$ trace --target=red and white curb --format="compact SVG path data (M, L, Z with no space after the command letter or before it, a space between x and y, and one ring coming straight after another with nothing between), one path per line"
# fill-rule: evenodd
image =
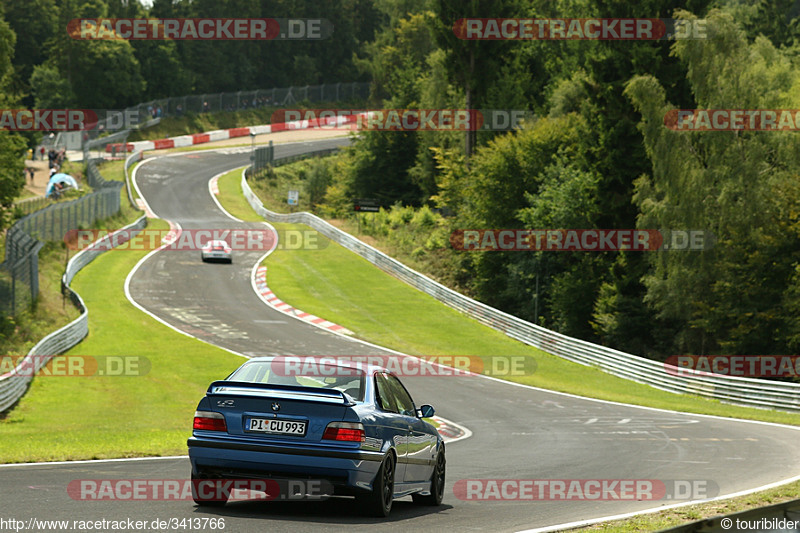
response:
M432 418L439 424L437 428L438 433L441 435L446 443L454 442L471 436L471 433L468 429L464 427L442 418L435 416Z
M166 247L167 246L172 244L177 241L180 236L182 232L182 228L178 225L170 220L167 220L170 228L169 232L162 238L162 245Z
M212 178L209 182L209 189L211 193L211 194L216 195L214 196L219 195L218 181L221 176L222 175L217 175Z
M201 133L147 141L139 141L125 144L121 143L108 143L104 150L109 153L115 150L117 154L122 151L129 152L148 150L158 150L189 146L240 137L278 132L318 128L329 126L339 126L355 122L360 115L347 115L307 120L301 120L284 123L272 124L217 130Z
M137 198L136 203L140 210L144 211L147 218L157 218L155 214L151 211L148 204L141 198Z
M267 267L262 266L257 269L255 281L258 293L261 297L268 305L277 310L328 330L353 336L353 332L339 325L300 310L293 307L277 298L267 285L266 278Z

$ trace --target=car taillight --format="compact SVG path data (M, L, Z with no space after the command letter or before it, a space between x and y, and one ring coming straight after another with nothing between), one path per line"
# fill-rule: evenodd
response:
M194 417L193 429L199 430L218 431L227 431L227 428L224 416L220 413L207 411L196 411Z
M365 440L365 434L363 426L361 423L340 422L331 422L325 429L322 439L327 440L361 442Z

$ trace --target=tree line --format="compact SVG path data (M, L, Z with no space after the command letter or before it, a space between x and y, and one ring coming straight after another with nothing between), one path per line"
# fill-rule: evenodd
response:
M390 22L364 47L361 61L371 74L373 98L386 108L530 109L537 116L517 132L365 132L329 177L325 196L315 199L323 213L343 215L351 197L379 198L385 203L438 208L448 232L461 229L631 228L705 232L713 245L701 251L619 252L465 252L448 249L445 255L420 241L415 256L427 249L439 278L488 304L563 333L657 359L678 354L792 354L800 348L800 221L800 174L798 132L733 131L679 132L666 127L664 117L674 109L798 109L800 102L798 67L800 12L792 1L646 0L634 3L621 0L413 0L375 2ZM462 17L639 17L704 21L707 38L671 41L567 40L473 41L454 38L453 22ZM312 173L315 190L320 190L318 173Z
M327 0L323 2L309 2L302 0L279 0L255 2L247 0L155 0L147 6L136 0L0 0L0 89L3 109L35 108L40 109L121 109L141 102L164 97L266 88L339 82L368 81L368 74L358 69L354 57L385 21L370 0ZM334 37L319 41L248 41L130 40L81 40L71 38L67 32L69 21L82 18L208 18L212 17L326 19L335 25ZM18 134L0 130L0 229L10 222L9 205L22 189L22 158L26 149L36 143L41 134Z
M389 108L530 110L536 115L515 132L365 132L328 172L313 171L309 183L317 210L335 217L347 213L352 197L377 198L385 205L411 206L425 212L434 207L447 231L468 228L528 229L579 228L701 229L715 235L714 247L702 251L626 252L464 252L423 247L445 267L438 270L440 279L491 305L566 334L654 358L687 353L784 354L796 351L800 342L800 192L797 132L676 132L664 126L664 115L674 109L717 108L748 109L800 109L798 11L791 0L639 0L330 0L325 2L224 0L154 1L151 8L119 0L2 0L0 66L6 107L16 103L46 107L120 107L153 97L332 81L371 80L371 105ZM324 42L73 41L60 29L75 17L192 17L194 16L326 17L334 23L334 37ZM458 39L452 24L461 17L626 17L704 19L710 37L705 39L641 41L553 40L475 41ZM0 154L15 154L15 135L2 132ZM7 198L6 179L0 179L0 200ZM2 173L16 163L10 155Z

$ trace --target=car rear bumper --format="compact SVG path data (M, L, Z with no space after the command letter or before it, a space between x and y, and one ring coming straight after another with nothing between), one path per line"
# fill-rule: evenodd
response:
M218 259L227 261L231 260L231 254L228 254L216 252L202 252L203 259Z
M262 444L232 439L218 439L203 437L191 437L188 441L190 459L194 473L211 475L215 477L248 477L261 478L290 477L329 480L334 486L371 490L373 481L383 459L383 455L379 452L354 449L350 450L325 446L309 446L297 447Z

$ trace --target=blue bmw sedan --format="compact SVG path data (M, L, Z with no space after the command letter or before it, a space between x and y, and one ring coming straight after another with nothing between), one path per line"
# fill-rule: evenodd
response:
M368 514L385 517L390 513L393 499L409 495L419 504L440 506L444 492L446 459L444 443L436 428L422 419L433 416L435 410L429 404L417 408L408 392L398 378L383 367L339 360L283 357L266 357L250 359L224 380L212 382L195 413L192 437L188 441L193 481L229 479L322 479L339 495L355 496ZM224 505L224 499L206 499L196 492L194 500L198 505Z

